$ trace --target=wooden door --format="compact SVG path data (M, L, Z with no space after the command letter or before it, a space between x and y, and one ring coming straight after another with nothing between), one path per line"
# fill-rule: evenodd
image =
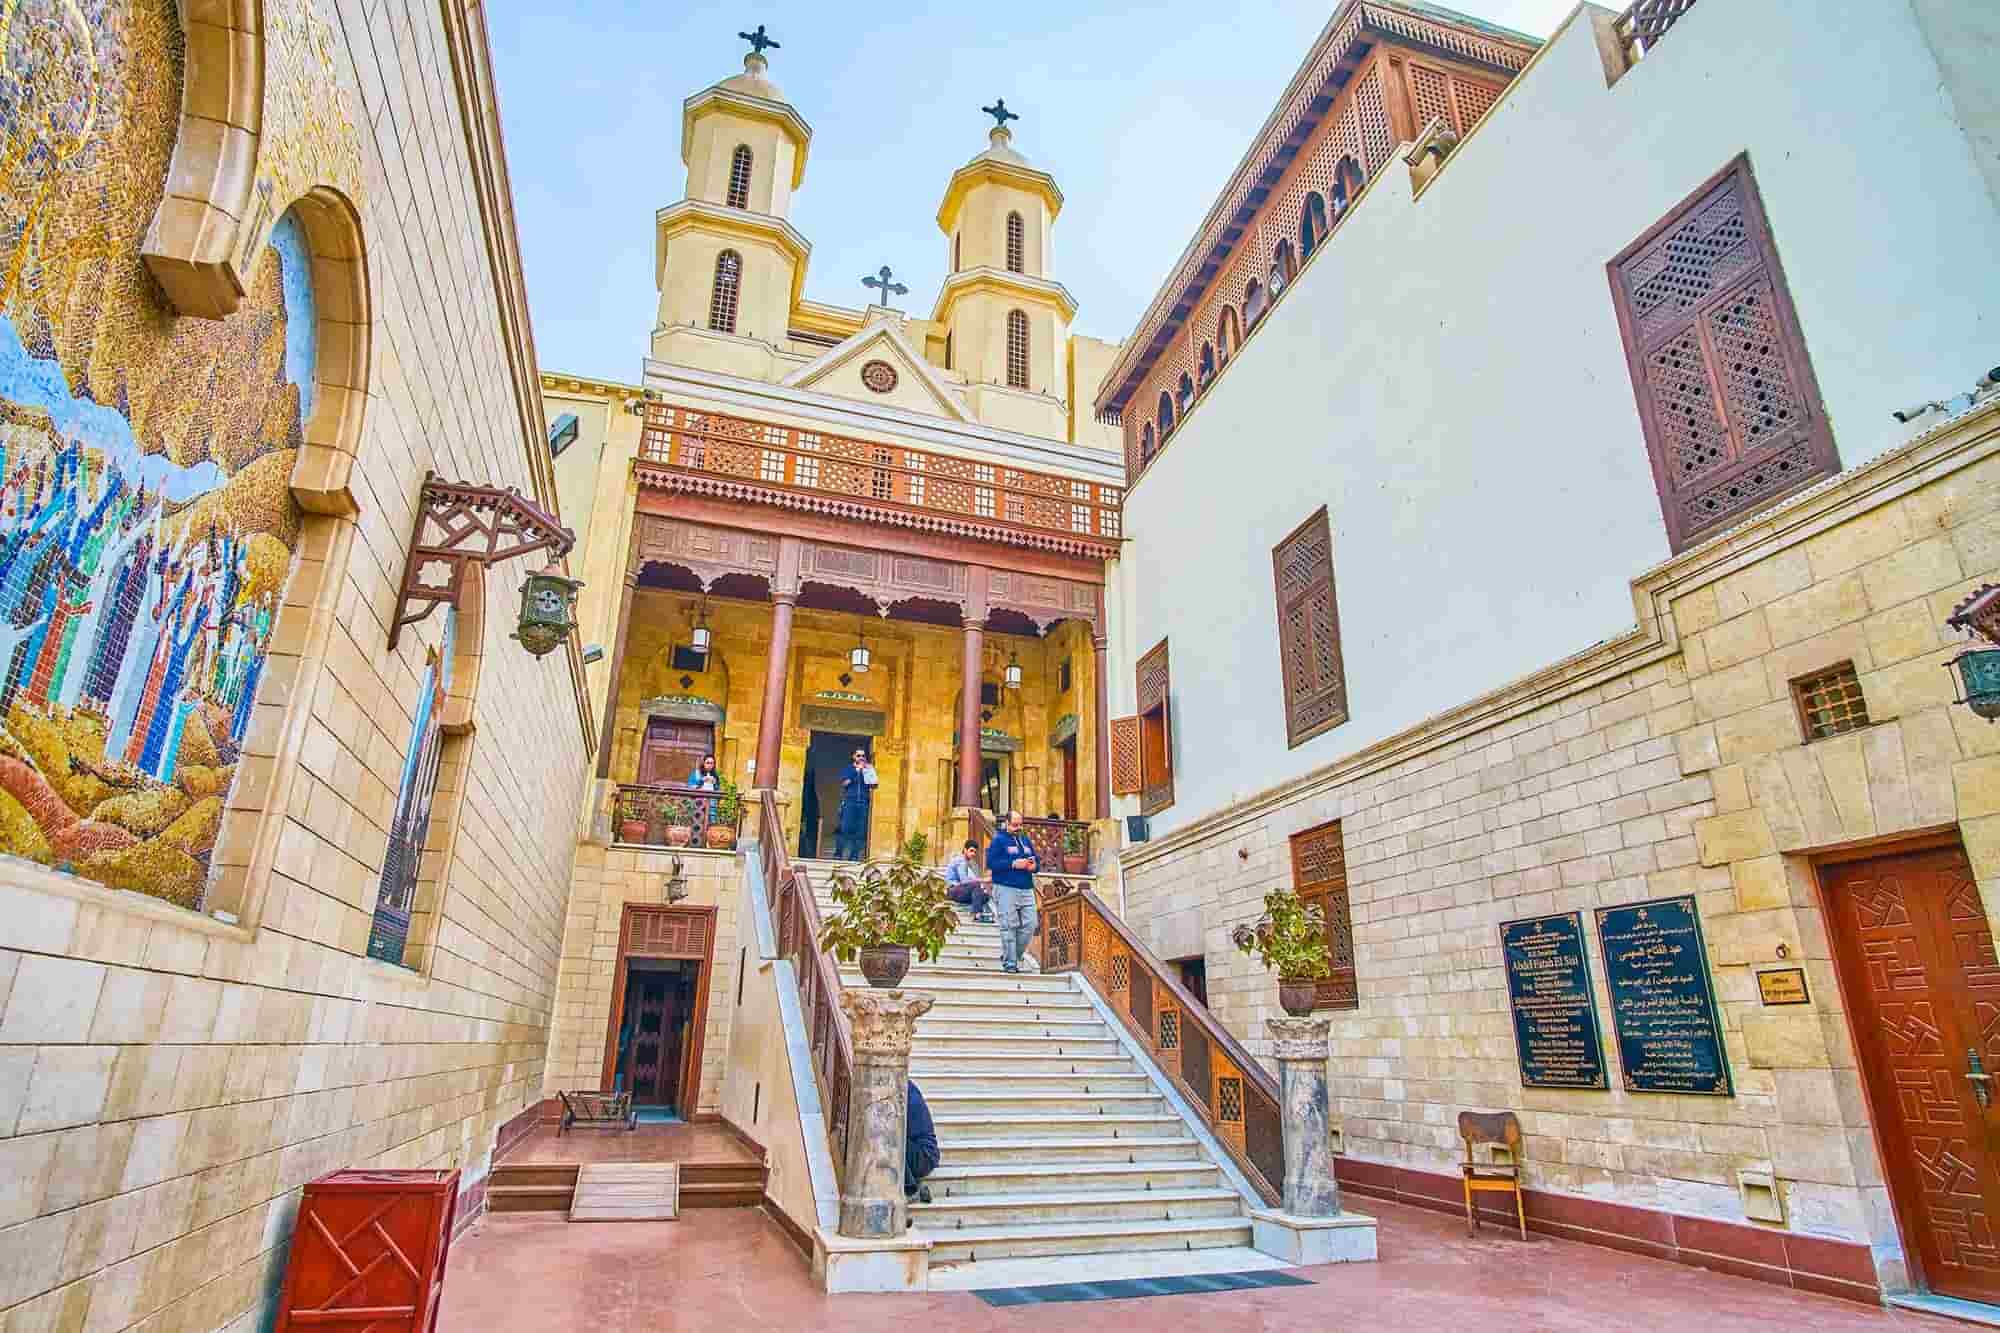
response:
M668 1048L670 1033L668 1006L671 977L665 973L638 973L633 982L630 1003L636 1007L629 1053L630 1084L634 1105L656 1105L666 1100L673 1066Z
M709 723L689 722L653 717L648 722L640 759L638 780L641 785L668 783L685 783L705 755L713 752L714 726Z
M1956 845L1823 867L1836 958L1899 1224L1925 1285L1934 1292L1979 1301L2000 1301L2000 1106L1982 1106L1969 1073L1974 1052L1987 1073L2000 1069L2000 968L1981 899L1963 851Z
M1064 820L1074 821L1078 818L1077 785L1077 746L1073 741L1059 748L1062 757L1063 813Z

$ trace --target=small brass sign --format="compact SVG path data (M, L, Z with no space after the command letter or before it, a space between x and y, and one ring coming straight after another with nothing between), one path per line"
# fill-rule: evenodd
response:
M1810 1000L1804 968L1800 967L1787 967L1757 972L1757 980L1762 1003L1767 1006L1808 1004Z

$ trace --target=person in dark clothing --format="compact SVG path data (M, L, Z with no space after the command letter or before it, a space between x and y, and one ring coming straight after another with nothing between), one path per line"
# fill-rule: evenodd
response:
M906 1199L928 1203L932 1200L931 1190L921 1182L936 1169L940 1160L940 1152L933 1121L926 1102L914 1080L907 1082L906 1115L906 1144L904 1186Z
M842 794L837 820L834 857L839 860L860 860L865 855L873 787L868 784L868 755L863 749L853 752L851 765L841 775Z
M1022 834L1023 822L1019 811L1009 811L1004 828L994 838L987 851L987 864L994 884L993 897L1001 929L1002 972L1016 973L1038 926L1033 877L1040 864L1031 842Z

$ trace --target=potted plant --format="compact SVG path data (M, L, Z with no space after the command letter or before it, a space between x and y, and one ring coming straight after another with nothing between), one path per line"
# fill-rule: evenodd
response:
M1064 830L1063 854L1061 860L1064 873L1074 875L1085 874L1087 867L1087 835L1085 826L1073 823Z
M1254 925L1239 925L1231 931L1231 942L1243 953L1256 955L1266 968L1278 971L1280 1004L1286 1013L1299 1018L1311 1013L1318 982L1331 974L1327 951L1324 914L1319 905L1307 906L1292 891L1280 889L1265 895L1263 915Z
M630 844L642 844L648 841L650 826L642 803L636 800L628 801L620 797L618 813L618 841Z
M711 819L705 834L706 844L713 849L729 849L734 847L737 839L737 828L742 809L740 788L732 781L724 777L720 783L717 796L713 799Z
M668 844L675 847L684 847L691 843L693 835L693 815L690 803L683 798L671 797L663 803L667 825L666 831Z
M887 988L899 984L910 966L913 951L919 961L935 961L959 921L948 900L944 880L926 864L927 838L919 833L904 843L890 861L870 861L857 872L840 870L831 876L832 894L838 909L822 928L818 944L844 963L858 962L871 986Z

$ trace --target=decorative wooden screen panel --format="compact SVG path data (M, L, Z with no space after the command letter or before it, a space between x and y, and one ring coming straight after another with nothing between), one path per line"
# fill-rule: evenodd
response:
M1314 1008L1358 1008L1351 919L1340 821L1336 820L1293 834L1290 840L1295 894L1308 906L1318 905L1324 913L1331 976L1318 984Z
M1330 526L1324 505L1273 550L1281 662L1289 747L1295 747L1349 719L1334 582Z
M1171 732L1171 693L1169 675L1168 640L1162 640L1137 662L1137 694L1140 724L1140 780L1141 812L1148 815L1170 807L1174 800L1174 789Z
M1747 159L1742 156L1609 264L1615 302L1672 549L1677 551L1840 468L1828 425Z
M713 909L627 904L625 909L623 949L625 953L645 956L703 958L708 952L708 933Z
M1117 795L1137 794L1141 788L1140 750L1141 746L1140 718L1136 715L1110 718L1109 742L1111 766L1111 791Z

